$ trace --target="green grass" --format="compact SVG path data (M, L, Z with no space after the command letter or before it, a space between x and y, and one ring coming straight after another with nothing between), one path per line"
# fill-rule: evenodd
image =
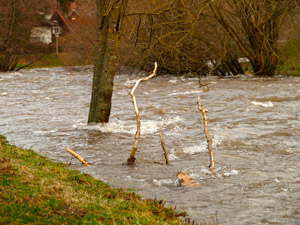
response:
M60 67L64 66L64 53L62 53L57 56L55 55L57 54L45 54L39 61L35 62L24 68L24 69L41 68ZM18 63L17 68L18 68L22 67L28 63L28 60L24 59ZM30 63L30 60L29 61Z
M9 144L4 136L0 136L0 224L182 224L179 217L172 208L167 208L158 201L150 200L142 200L139 196L132 192L126 192L121 189L115 189L87 174L83 174L78 171L67 169L67 166L61 163L56 163L45 158L30 150L23 150Z
M294 76L300 76L300 56L299 58L300 52L300 40L295 40L297 41L290 42L284 46L280 49L279 60L279 64L277 69L277 73L285 75Z

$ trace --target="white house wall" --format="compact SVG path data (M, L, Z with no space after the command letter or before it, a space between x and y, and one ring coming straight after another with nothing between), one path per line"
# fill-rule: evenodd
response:
M31 34L30 39L32 43L39 42L41 42L45 44L50 44L52 41L52 32L50 27L35 27L31 30Z

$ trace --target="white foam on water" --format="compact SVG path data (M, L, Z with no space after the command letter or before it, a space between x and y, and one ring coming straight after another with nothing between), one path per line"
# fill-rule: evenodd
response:
M232 170L228 172L224 172L223 175L227 177L234 175L232 176L237 175L240 173L238 170L233 170L235 169Z
M81 130L81 129L86 130L93 130L100 131L104 133L120 133L135 134L136 132L136 125L135 121L124 121L116 119L112 120L108 123L90 124L88 126L86 122L76 122L78 123L72 125L73 130L74 129ZM157 132L160 126L160 122L156 121L149 120L147 121L141 121L141 134L151 134Z
M208 151L208 147L207 142L206 140L196 145L190 146L186 146L188 147L183 148L183 152L187 154L204 153L204 152L207 153ZM212 139L212 148L214 149L218 148L216 147L221 144L224 137L222 136L215 135Z
M141 134L152 134L158 132L159 129L161 125L161 122L157 121L149 120L145 121L141 121Z
M273 180L276 182L277 183L281 183L277 178Z
M12 72L8 74L10 74L10 75L23 77L24 75L22 73L18 72Z
M169 80L168 83L175 84L179 81L176 80Z
M200 171L204 174L211 174L211 171L209 170L210 169L204 168Z
M171 148L173 149L170 149L170 153L168 155L168 159L172 161L178 159L178 157L177 157L175 152L175 148Z
M74 129L81 130L93 130L100 131L104 133L124 133L135 134L135 131L134 126L127 126L123 123L125 122L119 121L118 123L112 121L112 122L100 124L91 124L87 125L86 123L78 123L73 125L72 128Z
M198 94L203 92L203 91L199 89L199 90L190 91L182 92L175 92L168 95L169 96L183 95L194 94Z
M33 132L34 134L43 135L57 132L57 130L50 130L48 131L38 130Z
M4 92L0 94L2 95L0 96L7 96L9 94L5 92Z
M164 179L156 180L158 179L153 179L153 184L157 185L158 186L175 186L173 185L177 182L175 180L175 182L171 179Z
M169 125L178 123L182 121L183 119L182 117L178 116L172 116L174 117L164 118L163 118L161 123L164 125Z
M130 91L129 90L127 91L128 90L125 91L121 90L123 91L118 91L118 90L113 93L117 96L130 96Z
M31 93L34 94L39 94L43 92L39 90L38 90L32 90Z
M270 101L263 103L265 102L261 102L253 101L251 103L256 106L261 106L266 108L273 107L274 106L272 102Z
M183 148L183 152L187 154L190 154L201 153L209 151L207 149L207 142L203 142L199 145L195 145L186 147Z
M136 82L138 79L134 79L130 80L129 77L124 83L123 85L126 87L133 87Z

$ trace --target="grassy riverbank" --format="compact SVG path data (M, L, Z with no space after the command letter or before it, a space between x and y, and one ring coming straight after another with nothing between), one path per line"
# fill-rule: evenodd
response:
M68 169L66 165L53 162L45 158L30 150L23 150L9 144L4 136L0 136L0 224L181 224L180 219L173 209L164 207L160 202L152 200L143 200L134 193L122 191L124 190L111 188L106 184L93 178L92 176Z

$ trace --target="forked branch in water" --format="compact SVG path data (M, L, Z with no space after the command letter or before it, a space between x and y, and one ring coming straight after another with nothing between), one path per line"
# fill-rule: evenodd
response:
M200 97L198 97L198 107L199 109L202 113L204 124L204 129L206 136L208 145L208 149L210 161L210 166L211 172L213 175L213 171L215 167L214 163L214 159L212 145L212 141L209 134L207 126L207 121L206 112L208 112L208 110L203 108L202 107L200 99Z
M157 64L155 61L155 66L153 71L152 74L145 78L142 78L138 80L137 81L132 89L130 93L132 97L132 101L133 103L136 116L137 124L137 130L136 132L134 145L130 156L127 160L128 165L131 165L135 163L135 155L138 145L138 141L141 131L141 124L138 107L137 104L136 97L134 93L136 89L140 82L146 81L152 78L156 75L157 68Z

